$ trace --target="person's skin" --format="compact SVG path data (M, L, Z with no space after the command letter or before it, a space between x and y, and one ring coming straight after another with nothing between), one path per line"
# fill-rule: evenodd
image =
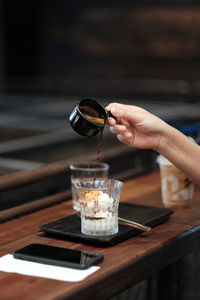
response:
M200 147L179 131L165 122L161 119L140 107L130 105L126 105L118 103L112 103L107 106L107 110L109 110L115 118L108 118L108 123L111 132L117 134L117 138L123 143L133 147L144 149L152 149L163 155L175 165L189 176L193 180L200 185Z

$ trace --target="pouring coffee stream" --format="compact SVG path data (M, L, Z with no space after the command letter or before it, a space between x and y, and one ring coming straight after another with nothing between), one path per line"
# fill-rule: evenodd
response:
M85 98L87 99L82 99L78 104L72 111L69 118L69 121L73 129L79 134L83 136L92 137L98 134L99 134L99 140L97 156L97 160L99 163L100 159L102 140L103 131L107 121L108 117L112 116L111 112L106 110L103 105L96 101L96 100Z
M82 99L78 104L72 111L69 118L69 121L73 129L79 134L83 136L92 137L100 133L99 140L97 156L97 161L100 162L100 158L102 141L102 137L104 128L107 121L108 117L112 117L115 118L110 111L106 110L103 105L96 101L92 99ZM151 230L151 227L140 224L136 222L118 217L119 223L129 226L133 227L133 228L148 232ZM94 186L96 178L94 176L93 181Z

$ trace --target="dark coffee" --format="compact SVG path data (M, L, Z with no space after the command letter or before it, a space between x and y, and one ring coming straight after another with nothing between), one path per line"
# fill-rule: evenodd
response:
M86 118L90 121L98 125L104 125L105 123L105 118L102 117L97 111L92 108L88 106L79 106L79 108L81 112L85 117Z
M100 131L99 138L98 150L97 155L97 161L100 162L101 158L101 149L102 145L103 133L103 129Z
M98 146L97 157L97 162L99 162L100 164L101 160L101 152L102 142L103 132L103 128L100 132L99 142ZM96 178L95 176L93 179L93 184L95 184Z
M100 162L101 160L101 154L102 140L103 130L107 120L110 116L114 118L114 116L110 113L111 112L106 110L103 105L96 101L92 99L82 99L75 108L74 108L69 117L69 120L72 127L77 133L83 136L92 137L98 134L99 134L99 139L97 155L97 161ZM93 181L94 183L96 178L94 178Z

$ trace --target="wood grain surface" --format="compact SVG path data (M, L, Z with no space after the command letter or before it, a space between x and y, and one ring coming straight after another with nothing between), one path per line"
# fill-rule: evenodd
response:
M102 267L98 271L83 281L76 283L71 283L41 278L8 273L4 272L0 272L0 283L1 299L23 299L30 300L35 299L39 300L62 299L108 299L118 293L135 284L178 261L189 253L196 250L200 245L200 228L199 224L200 216L200 189L196 188L193 202L191 208L179 210L174 212L169 221L156 227L148 234L145 233L127 240L112 247L103 247L84 244L48 236L38 231L37 227L41 225L74 213L73 212L71 201L61 203L42 210L37 211L7 222L0 224L0 256L5 255L31 243L42 243L69 248L84 249L101 253L105 256L103 262L99 264ZM160 188L160 180L158 172L126 181L123 188L121 201L150 205L158 207L162 207Z

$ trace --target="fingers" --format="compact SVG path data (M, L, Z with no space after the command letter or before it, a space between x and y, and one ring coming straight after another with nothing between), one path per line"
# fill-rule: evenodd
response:
M112 125L111 126L115 124L120 124L121 121L119 117L118 119L117 117L113 115L114 116L110 116L107 121L108 125Z
M119 120L120 110L120 108L121 104L116 103L113 103L109 104L106 108L107 110L111 112L111 113L115 118Z
M132 136L130 133L129 133L122 135L123 134L118 134L117 137L118 140L123 143L126 144L130 145L131 144Z
M128 131L126 126L124 125L116 125L114 126L110 126L110 130L112 133L123 134L124 134Z
M107 106L107 110L109 110L114 116L118 118L119 117L127 117L128 107L128 106L123 104L117 103L112 103Z
M116 124L116 119L115 119L111 117L109 117L107 121L108 125L111 126L115 126Z
M107 106L107 110L111 112L112 114L116 119L121 121L123 119L131 121L133 123L137 123L141 118L144 112L144 109L141 108L136 106L130 105L132 106L118 103L111 103Z

